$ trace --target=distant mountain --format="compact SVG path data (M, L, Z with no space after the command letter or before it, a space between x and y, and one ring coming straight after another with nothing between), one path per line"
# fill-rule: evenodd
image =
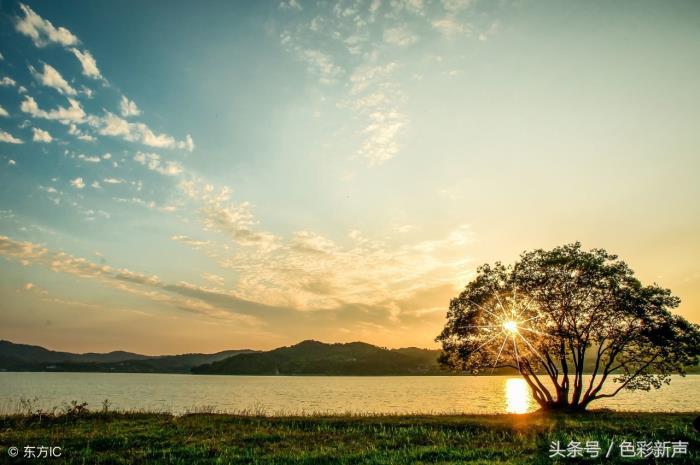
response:
M328 344L310 340L288 347L283 347L264 352L245 349L224 351L212 354L197 353L174 355L150 356L120 351L101 354L97 353L76 354L49 350L41 347L0 340L0 371L112 372L123 373L176 373L254 375L377 375L445 375L456 374L440 368L437 361L440 351L413 347L396 349L388 349L360 342ZM515 369L501 368L492 372L497 375L516 375ZM593 360L586 359L585 371L589 373ZM696 374L700 373L700 366L695 366L686 371Z
M231 350L210 354L197 353L176 355L150 356L121 351L116 351L102 354L98 353L77 354L73 353L53 351L37 346L13 343L8 341L0 340L0 370L23 371L62 371L85 372L128 372L151 373L189 373L192 367L225 359L243 353L255 352L247 349L241 350Z
M196 374L241 375L376 375L453 375L457 373L441 369L437 361L441 351L416 348L387 349L360 342L329 344L308 340L292 346L280 348L265 352L242 354L215 362L192 368L191 372ZM487 370L484 374L505 375L517 375L517 370L505 367L492 370ZM594 360L587 360L585 372L591 373ZM688 373L700 373L700 367L689 368Z
M308 340L292 346L279 348L266 352L243 354L193 368L192 372L196 374L278 375L443 375L448 373L440 369L437 360L440 350L434 350L411 348L391 350L360 342L328 344L312 340Z
M51 363L75 361L88 362L113 362L117 361L146 359L148 356L122 351L117 351L101 354L95 353L77 354L65 352L52 351L39 346L21 344L17 344L4 340L0 340L0 356L27 362L44 362Z

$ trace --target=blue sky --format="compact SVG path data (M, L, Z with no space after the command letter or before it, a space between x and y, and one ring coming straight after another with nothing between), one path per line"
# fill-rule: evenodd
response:
M645 282L658 281L684 299L679 312L696 323L700 319L698 175L700 126L700 5L692 1L599 2L446 0L285 2L3 2L0 23L0 252L1 338L71 350L127 349L149 353L219 350L238 347L267 348L311 338L333 341L363 340L387 346L433 346L449 301L481 262L513 261L522 250L575 241L621 254Z

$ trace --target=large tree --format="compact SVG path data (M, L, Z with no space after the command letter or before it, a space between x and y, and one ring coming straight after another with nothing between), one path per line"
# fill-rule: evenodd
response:
M680 300L669 291L656 285L642 285L625 262L601 249L583 251L579 242L547 250L539 250L523 253L518 262L508 267L500 263L478 267L476 276L450 304L445 328L436 340L442 343L441 363L451 368L476 374L492 372L495 368L508 367L518 370L530 387L534 398L544 410L585 410L593 400L614 396L623 389L649 390L669 383L672 374L685 375L685 368L697 364L700 353L700 327L669 311L679 305ZM610 380L616 381L611 385L604 384Z

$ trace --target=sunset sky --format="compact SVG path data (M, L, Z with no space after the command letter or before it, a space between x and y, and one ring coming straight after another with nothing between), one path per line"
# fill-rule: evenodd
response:
M602 247L623 257L643 281L668 287L683 300L678 313L700 324L700 1L399 0L214 2L98 1L0 2L0 339L80 352L122 349L149 354L216 351L239 348L267 349L311 338L329 342L363 341L387 347L434 347L450 301L482 262L515 261L521 251L581 240L585 248Z

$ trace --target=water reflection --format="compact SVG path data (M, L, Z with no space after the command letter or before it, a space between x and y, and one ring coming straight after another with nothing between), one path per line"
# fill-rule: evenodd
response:
M241 376L93 373L22 373L0 372L0 413L15 411L21 398L39 398L39 408L46 410L72 400L89 403L89 408L99 408L105 398L109 399L114 409L142 409L183 413L196 407L210 406L223 411L262 410L271 414L283 412L366 413L408 414L415 413L493 413L534 411L537 407L523 378L513 376L423 376L360 377L306 376ZM629 392L623 390L618 396L593 403L593 407L632 411L696 411L700 402L700 374L685 377L673 376L671 384L658 390ZM591 379L587 374L584 379L587 386Z
M530 395L528 386L524 379L510 378L506 380L505 385L506 412L520 414L528 412L530 401Z

